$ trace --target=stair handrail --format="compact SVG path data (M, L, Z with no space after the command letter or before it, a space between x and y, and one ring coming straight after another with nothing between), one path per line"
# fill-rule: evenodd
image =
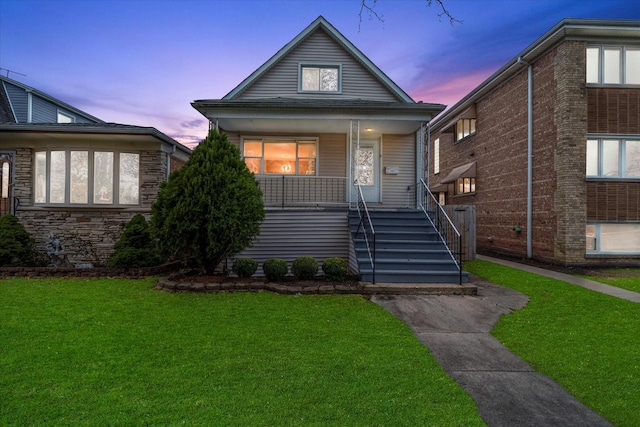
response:
M361 185L353 183L357 189L358 200L357 201L357 209L360 221L355 235L358 236L358 235L362 226L364 238L372 269L372 283L375 284L376 264L375 260L376 256L376 235L362 191ZM367 230L369 229L372 236L372 248L370 244Z
M422 186L425 191L425 196L420 203L420 207L436 230L444 243L446 248L459 270L459 284L462 284L462 238L461 234L451 220L441 205L430 190L424 180L420 179Z

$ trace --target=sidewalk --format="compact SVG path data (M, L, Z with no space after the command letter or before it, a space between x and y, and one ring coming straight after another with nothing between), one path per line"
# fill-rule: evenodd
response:
M578 277L554 271L519 263L481 255L476 255L477 259L494 263L526 271L532 273L551 278L570 283L576 285L598 292L640 304L640 293L629 291L621 288Z
M585 406L550 378L536 372L524 361L512 353L489 333L500 316L522 308L528 303L528 297L514 290L496 285L473 275L472 283L478 287L478 296L442 295L374 295L371 300L381 306L406 323L413 331L419 341L425 345L448 374L467 391L476 402L480 415L490 427L549 426L565 427L570 426L592 427L612 426L607 420Z

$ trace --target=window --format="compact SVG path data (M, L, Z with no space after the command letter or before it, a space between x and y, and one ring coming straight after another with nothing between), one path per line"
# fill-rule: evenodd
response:
M475 133L476 131L476 119L459 119L456 124L456 142L462 139Z
M69 114L59 111L57 111L57 123L75 123L75 117Z
M341 65L337 64L333 65L299 64L299 92L341 93Z
M301 138L293 139L280 138L276 139L245 139L243 142L243 154L246 165L254 174L302 175L316 175L317 167L317 139Z
M139 205L139 154L96 150L52 150L35 152L35 167L34 200L35 204L130 205Z
M474 176L469 178L459 178L456 180L456 184L455 188L456 194L466 194L475 193L475 180Z
M435 139L437 140L434 140L434 158L433 173L435 174L439 174L439 139Z
M587 48L586 57L587 70L586 71L586 82L596 84L610 84L617 85L621 84L632 85L636 85L640 84L640 47L610 46L591 46Z
M596 224L587 224L586 229L586 253L640 253L640 223L598 223Z
M586 177L611 178L640 178L640 140L597 139L587 139L586 172Z

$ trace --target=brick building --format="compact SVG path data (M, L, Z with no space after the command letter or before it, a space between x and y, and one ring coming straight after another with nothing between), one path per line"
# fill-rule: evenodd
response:
M640 21L584 20L568 19L560 22L443 114L431 124L427 163L430 188L445 204L476 205L477 248L479 252L521 256L568 265L614 264L640 265Z

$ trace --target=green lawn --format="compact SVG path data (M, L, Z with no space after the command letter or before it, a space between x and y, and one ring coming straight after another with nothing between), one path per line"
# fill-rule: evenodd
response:
M635 269L624 268L620 269L608 269L600 271L597 271L597 275L581 276L583 277L603 283L609 284L621 288L636 292L640 292L640 269Z
M530 296L530 302L525 308L503 317L492 332L507 347L531 364L534 369L553 378L582 402L604 416L617 426L635 427L640 425L640 304L630 302L590 291L574 285L482 261L473 261L465 264L465 269L494 283L512 288Z
M0 426L70 425L184 425L195 426L312 425L463 426L484 425L471 398L449 378L413 335L407 326L376 305L358 296L286 296L269 293L173 294L152 290L153 280L43 280L15 279L0 281Z

